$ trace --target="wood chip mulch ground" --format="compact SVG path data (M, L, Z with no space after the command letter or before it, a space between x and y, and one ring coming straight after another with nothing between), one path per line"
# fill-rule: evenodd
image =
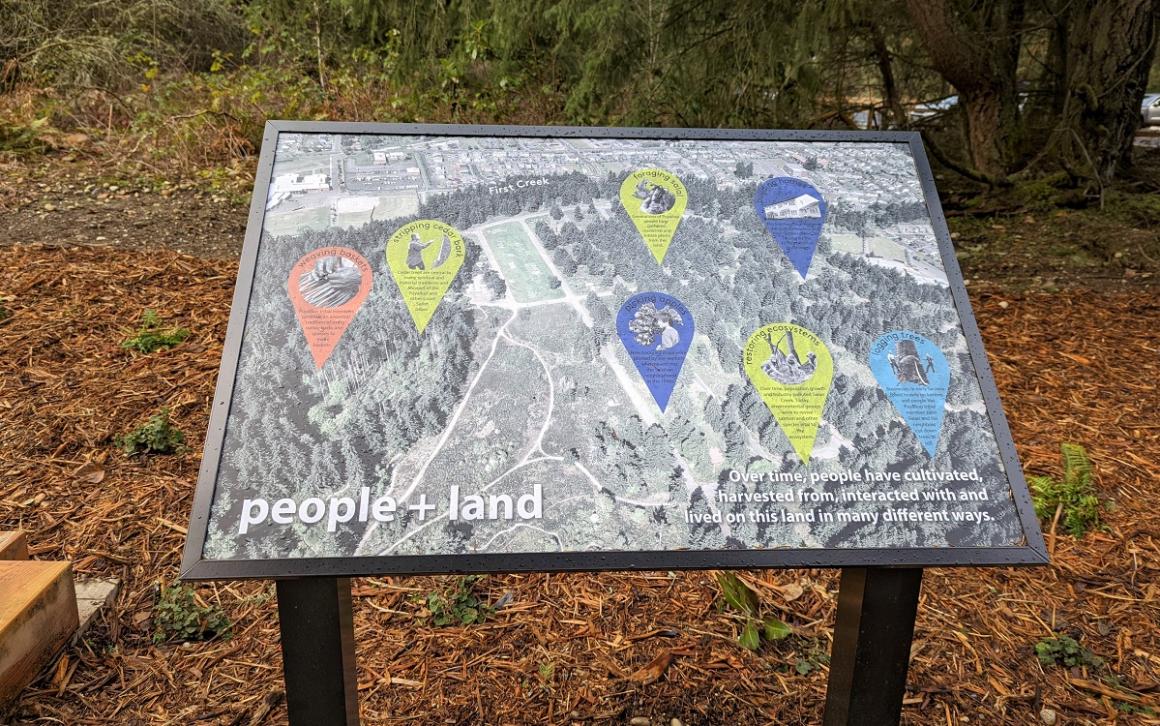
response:
M176 578L233 286L235 263L154 251L9 246L0 259L0 526L29 530L34 558L73 560L77 576L114 576L125 581L120 597L82 642L69 648L21 698L8 718L12 724L257 724L285 722L276 616L270 583L224 583L198 587L201 602L221 605L232 622L232 638L155 646L152 635L158 585ZM930 570L925 577L903 722L911 724L1037 724L1054 712L1057 724L1160 724L1160 497L1158 493L1160 338L1160 303L1151 292L1018 294L972 285L972 296L1026 472L1060 474L1058 447L1063 440L1082 443L1092 454L1100 495L1113 503L1105 529L1077 539L1060 531L1047 533L1054 565L1039 569ZM508 604L481 626L434 627L418 599L454 588L457 578L370 578L355 581L360 693L364 723L453 724L627 723L742 724L807 724L820 722L838 578L833 571L789 570L743 574L769 611L794 626L795 636L751 654L735 644L740 622L720 605L712 573L490 576L474 585L482 600ZM129 459L112 442L164 406L188 437L189 450L177 455ZM120 348L146 307L194 334L173 350L144 355ZM1043 667L1033 652L1037 641L1064 632L1105 660L1101 667Z

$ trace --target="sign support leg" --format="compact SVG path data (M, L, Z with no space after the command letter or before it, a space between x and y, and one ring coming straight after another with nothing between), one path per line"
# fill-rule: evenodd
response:
M841 572L837 613L823 726L895 726L899 724L923 570L915 568L844 568Z
M359 722L350 579L346 578L314 577L276 580L276 584L287 707L290 726L315 726L319 724L334 724L338 726L357 726Z

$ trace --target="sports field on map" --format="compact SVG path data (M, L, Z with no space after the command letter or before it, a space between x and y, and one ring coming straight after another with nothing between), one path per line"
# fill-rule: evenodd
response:
M503 275L516 302L527 303L560 298L563 294L555 277L543 261L520 222L508 222L486 228L483 233L497 263L501 266Z

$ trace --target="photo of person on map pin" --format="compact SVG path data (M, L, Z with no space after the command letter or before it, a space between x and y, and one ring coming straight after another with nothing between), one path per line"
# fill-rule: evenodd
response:
M417 232L411 234L409 241L406 262L408 269L414 269L425 270L426 268L422 254L427 247L434 243L434 240L424 243L421 240Z
M926 356L927 364L925 368L921 365L915 341L907 339L897 341L895 352L887 355L888 362L898 382L914 383L925 386L930 385L927 375L933 368L933 359L929 354Z
M640 207L641 212L651 215L661 214L670 210L675 205L676 199L674 195L663 187L647 180L643 180L637 185L634 196L643 200Z
M679 333L672 325L674 313L671 309L665 308L658 312L656 319L659 330L660 338L660 343L656 349L658 351L663 351L672 348L680 342L680 337Z

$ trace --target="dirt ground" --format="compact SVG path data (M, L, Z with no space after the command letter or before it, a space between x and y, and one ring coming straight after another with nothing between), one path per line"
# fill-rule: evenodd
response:
M195 181L173 183L133 182L104 174L98 162L90 160L65 161L57 158L44 165L0 164L0 177L6 180L0 187L0 244L84 245L145 250L163 248L209 258L237 257L245 232L249 201L234 189L211 191Z
M285 722L275 606L267 583L225 583L197 588L203 602L221 605L232 623L232 638L156 646L151 638L158 585L176 577L225 326L246 209L231 193L199 191L196 185L129 190L82 164L71 174L0 169L18 183L0 188L0 229L7 231L0 272L0 528L27 528L35 558L71 558L78 576L115 576L125 582L119 598L82 642L67 649L24 694L8 716L11 724L260 724ZM1160 724L1160 494L1156 488L1160 354L1155 328L1160 308L1150 267L1114 267L1100 286L1085 285L1085 270L1045 254L1012 271L972 265L970 253L964 260L974 305L1024 466L1028 474L1059 474L1058 444L1073 440L1089 448L1107 525L1079 540L1050 528L1051 568L927 571L903 716L906 724L1036 724L1048 708L1061 724ZM424 616L423 597L455 586L456 578L369 578L355 581L360 700L365 723L466 724L624 724L640 716L655 724L809 724L820 719L838 581L833 570L745 572L767 611L793 625L795 636L750 654L735 643L740 621L721 605L711 573L488 576L475 585L481 600L508 604L481 626L436 627ZM165 405L187 438L188 449L176 455L129 459L112 441ZM146 306L194 334L172 350L143 355L119 347ZM1100 667L1047 667L1035 659L1034 644L1057 633L1069 634L1105 661Z
M234 175L211 185L202 180L159 182L151 176L132 181L106 171L98 157L50 156L44 163L0 162L0 177L12 182L0 187L0 244L82 245L151 250L161 247L206 258L234 258L240 251L249 210L249 173L233 169ZM1104 290L1154 288L1160 285L1160 148L1138 150L1137 177L1124 183L1141 192L1155 190L1155 199L1145 192L1127 196L1110 191L1107 211L1092 202L1086 208L1041 210L1034 203L985 201L972 208L964 200L975 201L976 188L963 189L948 176L938 182L951 191L944 195L947 217L965 277L1017 289L1056 289L1074 286Z

